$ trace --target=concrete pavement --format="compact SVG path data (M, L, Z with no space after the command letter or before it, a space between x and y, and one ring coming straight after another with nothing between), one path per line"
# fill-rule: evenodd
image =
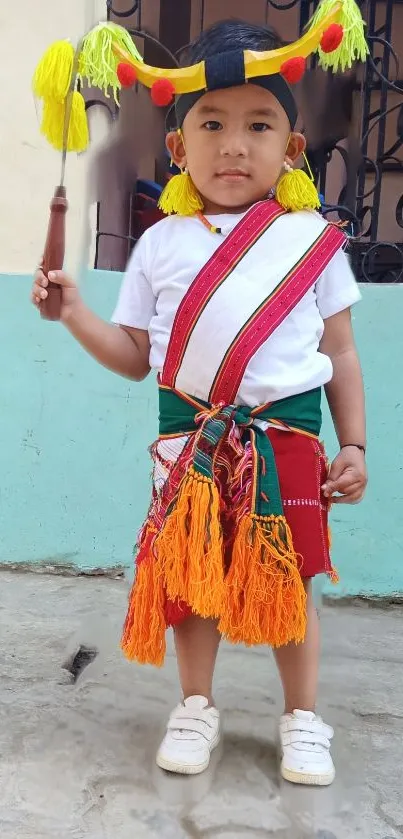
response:
M222 647L217 672L216 699L224 715L225 739L208 772L196 778L176 778L158 771L153 757L168 713L178 698L175 663L171 648L163 671L129 665L117 650L128 590L125 581L94 578L72 578L4 572L0 573L0 839L270 839L353 839L396 839L403 836L402 755L403 745L403 607L382 609L363 606L326 607L322 611L323 657L320 712L336 729L334 754L338 776L333 788L319 790L296 788L279 781L276 751L276 722L282 704L275 669L267 650ZM63 663L69 666L75 675L61 668Z

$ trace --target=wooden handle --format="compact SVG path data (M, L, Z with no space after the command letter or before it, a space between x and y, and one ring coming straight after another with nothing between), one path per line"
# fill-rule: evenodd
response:
M65 187L59 185L56 189L50 205L50 215L46 242L44 252L42 267L46 277L51 270L61 270L63 267L65 251L65 230L66 214L68 207ZM62 292L61 287L55 283L49 282L48 289L48 298L41 303L40 308L41 316L47 320L55 321L60 320Z

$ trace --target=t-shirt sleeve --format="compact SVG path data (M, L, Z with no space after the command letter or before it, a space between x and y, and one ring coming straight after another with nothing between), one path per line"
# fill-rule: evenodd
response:
M145 242L142 237L136 246L131 256L122 282L116 306L112 318L113 322L120 325L144 330L148 330L152 319L156 311L156 299L153 292L147 267Z
M316 284L316 292L317 304L321 315L324 320L349 308L361 300L361 294L350 265L349 258L341 248L331 260Z

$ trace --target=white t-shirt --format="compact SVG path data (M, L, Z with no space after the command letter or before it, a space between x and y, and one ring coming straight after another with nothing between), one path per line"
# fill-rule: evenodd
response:
M222 241L222 236L210 232L198 218L170 216L151 227L143 234L130 259L112 320L119 325L148 330L151 344L150 366L161 373L176 312L191 283ZM340 249L314 286L252 358L245 372L236 401L251 407L305 392L328 383L332 376L332 365L330 359L318 351L324 328L324 320L348 308L360 300L361 296L346 254ZM197 368L187 383L186 391L196 398L207 400L206 384L201 384L200 368L204 358L198 358ZM224 235L228 234L244 215L224 215L208 217L211 223L221 228Z

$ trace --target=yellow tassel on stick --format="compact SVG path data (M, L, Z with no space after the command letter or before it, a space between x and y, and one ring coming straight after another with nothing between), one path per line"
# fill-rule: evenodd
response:
M284 518L273 516L267 519L247 514L240 522L234 543L231 565L225 580L225 603L218 629L230 642L250 645L261 644L278 647L294 642L298 643L304 641L306 630L306 594L298 568L298 558L294 551L291 532Z
M79 91L74 91L73 95L68 140L68 151L74 151L78 153L85 151L89 143L89 135L88 122L84 98Z
M340 71L344 72L348 68L350 68L355 60L365 61L369 51L365 36L365 25L358 4L353 0L341 0L342 6L338 22L343 28L344 32L343 39L338 47L330 53L319 48L319 63L325 70L330 69L334 72ZM322 0L311 21L311 27L316 27L333 8L336 0Z
M188 172L185 169L182 173L174 176L169 180L163 191L159 201L159 208L166 214L177 214L181 216L191 216L203 210L204 205L202 199L195 186Z
M204 617L219 617L224 595L224 576L223 541L219 513L219 496L217 488L211 480L198 474L191 468L182 482L174 508L169 512L161 532L157 537L155 544L156 563L165 586L168 598L174 601L178 599L186 602L194 612Z
M300 169L293 169L289 166L279 180L276 187L276 199L286 210L290 211L313 210L319 209L321 205L318 193L314 183L306 173Z
M120 61L113 51L114 44L137 61L143 62L142 57L138 51L128 30L123 27L111 22L103 22L94 27L84 39L79 62L79 75L87 80L90 85L100 88L107 97L111 87L116 103L118 100L117 95L121 86L117 76L117 67Z
M83 96L78 91L74 91L72 101L68 136L67 151L72 151L78 153L85 151L89 142L88 122L85 107L85 102ZM50 99L46 99L44 102L41 130L43 134L51 145L58 151L63 151L63 146L64 122L66 103Z
M40 98L47 99L52 99L58 102L63 102L69 90L71 79L74 57L74 49L72 45L69 41L65 40L56 42L49 47L40 61L35 71L33 79L33 90L35 95Z

